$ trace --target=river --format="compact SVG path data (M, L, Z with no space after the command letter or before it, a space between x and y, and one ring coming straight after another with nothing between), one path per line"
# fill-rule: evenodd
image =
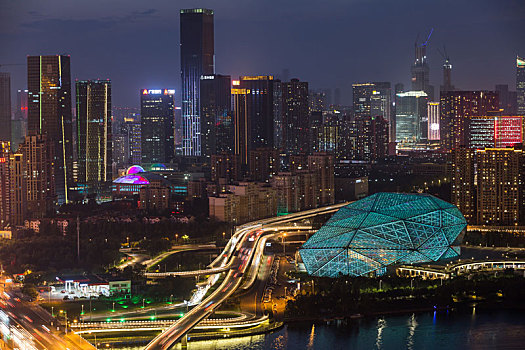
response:
M209 341L188 342L188 350L243 350L247 349L266 350L275 349L300 350L327 349L331 350L346 349L424 349L428 350L483 349L525 349L525 313L519 311L499 310L478 310L472 308L467 311L444 311L420 313L398 316L375 317L366 319L352 320L347 324L331 325L320 323L305 323L289 324L278 331L270 334L247 337ZM141 348L120 348L132 350Z

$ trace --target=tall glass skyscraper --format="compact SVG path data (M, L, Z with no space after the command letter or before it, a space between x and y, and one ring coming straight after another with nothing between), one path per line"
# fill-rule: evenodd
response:
M71 91L70 57L65 55L56 55L52 56L27 56L28 80L28 135L46 135L48 141L54 144L54 179L58 205L68 202L68 190L73 181L72 171L73 164L72 124Z
M427 119L427 109L428 95L423 91L410 91L396 94L396 141L405 146L411 146L422 141L426 141L427 137L428 120Z
M209 9L182 9L180 13L180 42L181 64L182 92L182 152L184 156L201 156L201 132L200 109L200 78L204 75L213 75L215 71L214 52L214 30L213 11Z
M143 89L141 92L141 148L142 164L163 163L170 162L174 154L174 107L175 103L174 98L175 90L171 89Z
M517 56L517 71L516 80L517 102L517 109L518 115L525 116L525 58Z
M88 192L97 188L99 183L104 182L112 181L112 154L111 99L111 81L107 80L97 80L91 81L76 81L77 130L78 181L88 186Z
M0 133L0 141L4 141L8 142L11 141L11 109L10 78L10 74L5 72L0 72L0 126L1 124Z

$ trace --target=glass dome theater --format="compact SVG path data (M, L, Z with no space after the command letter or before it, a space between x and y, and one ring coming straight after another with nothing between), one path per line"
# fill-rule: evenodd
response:
M377 275L385 274L388 265L430 262L458 257L460 251L459 246L463 237L463 232L467 224L465 219L457 207L433 196L426 194L378 193L342 207L300 248L299 253L308 273L316 276L335 277L341 274L350 276Z

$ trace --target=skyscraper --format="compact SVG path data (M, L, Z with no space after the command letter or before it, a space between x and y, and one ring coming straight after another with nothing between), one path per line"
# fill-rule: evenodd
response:
M233 81L232 93L235 136L234 144L235 150L235 154L240 154L242 164L247 164L250 150L260 148L269 148L276 147L274 133L276 121L282 120L280 113L282 113L279 95L281 85L280 81L273 79L273 76L242 76L239 81Z
M452 91L456 88L452 85L452 65L450 60L445 50L445 56L443 66L443 85L441 85L440 90L441 91Z
M174 98L175 90L171 89L141 89L141 155L143 164L162 163L170 162L174 155L174 107L175 103Z
M525 116L525 59L517 55L517 59L516 63L517 67L516 80L517 104L517 111L518 115Z
M516 150L512 148L489 148L476 151L477 163L477 223L481 225L494 225L509 226L519 224L521 219L520 212L522 208L523 176L524 157L522 150Z
M54 212L54 204L56 200L56 194L54 184L58 183L55 179L56 176L54 172L57 168L53 166L52 160L56 159L54 147L57 143L48 140L47 135L31 135L26 137L25 141L20 146L18 152L12 155L9 162L10 170L11 209L12 225L22 225L25 218L42 218Z
M496 111L499 107L498 96L496 92L486 91L450 91L441 93L440 110L440 134L441 144L444 149L449 150L453 149L459 146L466 146L468 142L467 131L468 124L467 123L469 117L473 116L488 115L490 111Z
M201 122L201 155L210 159L211 155L223 152L233 152L233 136L234 130L231 109L231 80L230 76L222 75L203 75L201 78L200 92L201 96L200 114Z
M68 190L73 181L72 171L73 167L72 123L71 94L70 57L63 55L53 56L27 56L29 101L28 110L28 135L35 135L41 134L47 136L47 141L53 143L54 157L54 188L56 192L58 205L68 202Z
M201 151L200 90L200 80L201 76L213 75L215 71L214 48L214 30L213 11L209 9L182 9L180 12L180 43L181 65L182 91L182 128L183 134L182 147L183 155L188 156L201 156Z
M234 136L234 154L240 156L240 163L244 166L248 164L248 156L250 145L250 123L248 115L248 106L247 95L250 91L244 88L234 87L231 90L233 110Z
M11 142L11 111L10 74L6 72L0 72L0 137L0 141L4 141Z
M420 44L416 40L415 45L415 59L414 63L411 69L412 79L412 91L424 91L431 100L433 100L434 91L433 87L429 83L429 67L427 58L426 53L426 49L428 45L428 42L433 32L431 31L425 42Z
M373 117L380 116L387 121L389 125L389 129L393 129L392 122L392 109L391 86L390 82L374 82L370 83L358 83L352 85L353 91L353 104L354 116L358 117L359 116ZM389 137L393 140L395 139L395 134L391 133Z
M283 82L282 85L283 127L284 149L287 154L305 153L309 151L308 146L309 111L308 98L308 82L301 82L297 79L293 79L289 82Z
M497 84L495 87L495 91L498 93L500 110L506 115L515 115L517 112L517 108L516 104L517 100L517 95L516 91L509 91L509 86L506 84Z
M497 148L512 147L523 142L523 117L519 116L500 116L491 115L487 116L473 116L468 119L468 147L477 149L492 148Z
M396 94L396 142L409 146L427 139L428 120L427 119L427 105L428 99L427 94L423 91L410 91Z
M7 141L0 141L0 230L9 225L10 223L11 208L10 203L10 180L9 167L10 147L10 143Z
M76 81L77 145L78 169L78 182L87 186L89 193L97 189L99 183L107 182L112 180L112 138L111 115L111 82L108 80Z
M28 108L28 90L17 90L17 106L15 110L14 118L11 124L11 150L17 150L19 144L23 142L23 141L27 135Z
M439 107L440 103L438 102L431 102L429 101L427 105L428 129L427 133L429 141L433 141L440 140L440 123L439 125L440 119Z

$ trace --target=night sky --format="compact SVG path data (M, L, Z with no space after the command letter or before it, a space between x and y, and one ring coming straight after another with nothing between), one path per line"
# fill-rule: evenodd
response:
M486 0L470 1L448 0L325 0L223 0L219 1L99 0L0 0L0 63L26 63L26 55L67 53L71 55L72 79L110 78L113 83L113 106L139 106L139 88L180 88L179 45L179 9L184 8L207 7L215 11L215 46L216 72L221 74L242 75L280 75L284 68L290 69L290 76L310 82L311 88L341 88L343 103L351 103L351 83L363 81L382 81L401 82L409 87L414 42L418 33L422 39L434 27L428 53L431 67L430 78L437 91L442 79L440 50L445 45L453 65L453 84L462 89L494 89L494 84L508 84L515 91L515 55L525 55L525 0ZM26 65L0 68L12 72L12 90L26 88Z

